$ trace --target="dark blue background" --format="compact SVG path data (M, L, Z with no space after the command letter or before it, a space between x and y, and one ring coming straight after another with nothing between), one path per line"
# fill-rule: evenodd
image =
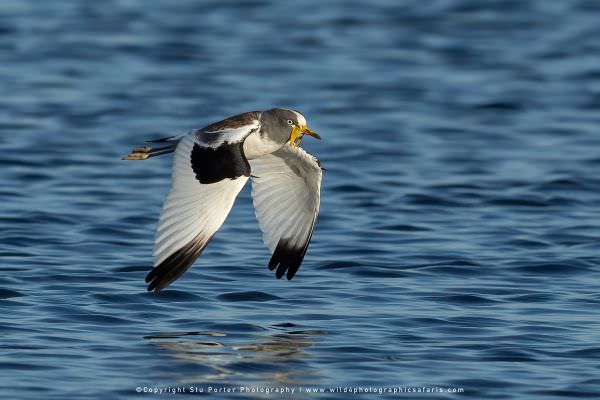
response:
M539 399L583 397L600 398L600 322L599 212L600 200L600 7L596 1L209 1L125 0L101 1L4 1L0 2L0 302L0 378L3 398L131 398L137 386L187 385L336 386L344 385L464 387L465 394L418 395L413 398ZM324 141L305 139L302 145L322 160L325 170L321 216L305 261L294 281L276 280L266 266L269 255L261 240L247 190L242 193L229 219L191 271L160 295L146 293L143 278L150 267L154 229L170 178L170 156L137 163L118 159L146 139L181 133L233 114L274 106L300 109Z

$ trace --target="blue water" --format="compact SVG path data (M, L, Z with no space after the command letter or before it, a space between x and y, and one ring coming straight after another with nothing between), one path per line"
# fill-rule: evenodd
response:
M163 0L61 1L5 0L0 3L0 337L0 397L9 399L136 398L136 388L281 387L415 387L462 388L465 393L401 394L289 394L287 398L517 399L600 398L600 6L595 1L486 1L464 0L410 1L172 1ZM262 243L247 189L241 194L229 219L191 271L159 295L146 292L144 278L151 265L152 241L160 207L170 184L170 156L134 163L119 159L143 140L181 133L233 114L280 105L301 110L324 140L305 139L302 146L320 158L325 169L321 215L305 262L293 281L276 280L266 266L270 255ZM282 396L238 393L214 394L214 398L278 398Z

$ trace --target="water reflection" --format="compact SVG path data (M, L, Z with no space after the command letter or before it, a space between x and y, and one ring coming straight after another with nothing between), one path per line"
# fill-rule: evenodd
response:
M143 337L158 349L171 353L175 358L186 363L196 364L198 368L192 368L189 375L176 377L179 384L220 383L224 385L242 385L248 383L256 385L276 386L297 385L308 380L314 384L317 371L310 367L310 355L305 351L314 344L316 336L324 334L322 330L299 330L292 324L284 323L266 327L263 334L254 332L249 336L242 335L238 332L164 332Z

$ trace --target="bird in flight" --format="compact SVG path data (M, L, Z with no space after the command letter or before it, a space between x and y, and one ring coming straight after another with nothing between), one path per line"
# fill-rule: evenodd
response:
M255 211L263 236L263 240L272 254L268 267L275 272L276 278L286 277L292 279L301 265L311 239L319 209L322 169L317 159L299 147L304 134L320 139L316 132L308 128L305 117L297 111L276 108L268 110L242 113L185 134L147 142L145 146L136 148L122 159L129 160L142 160L174 152L174 157L171 189L163 205L157 228L153 250L154 266L145 278L149 291L161 291L188 270L226 219L238 194L249 178L252 178L252 194Z

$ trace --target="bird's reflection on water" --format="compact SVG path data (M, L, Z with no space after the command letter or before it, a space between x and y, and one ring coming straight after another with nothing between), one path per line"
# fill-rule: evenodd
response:
M188 364L197 364L197 369L185 369L190 373L178 373L177 380L179 384L196 384L210 382L225 385L261 384L270 386L279 385L296 385L308 380L314 383L316 378L316 371L311 368L308 362L310 356L305 350L312 346L316 336L326 333L320 330L299 330L294 324L283 323L267 327L262 334L257 332L244 336L238 332L232 333L208 331L188 332L166 332L149 335L144 337L152 346L171 353L175 358Z

